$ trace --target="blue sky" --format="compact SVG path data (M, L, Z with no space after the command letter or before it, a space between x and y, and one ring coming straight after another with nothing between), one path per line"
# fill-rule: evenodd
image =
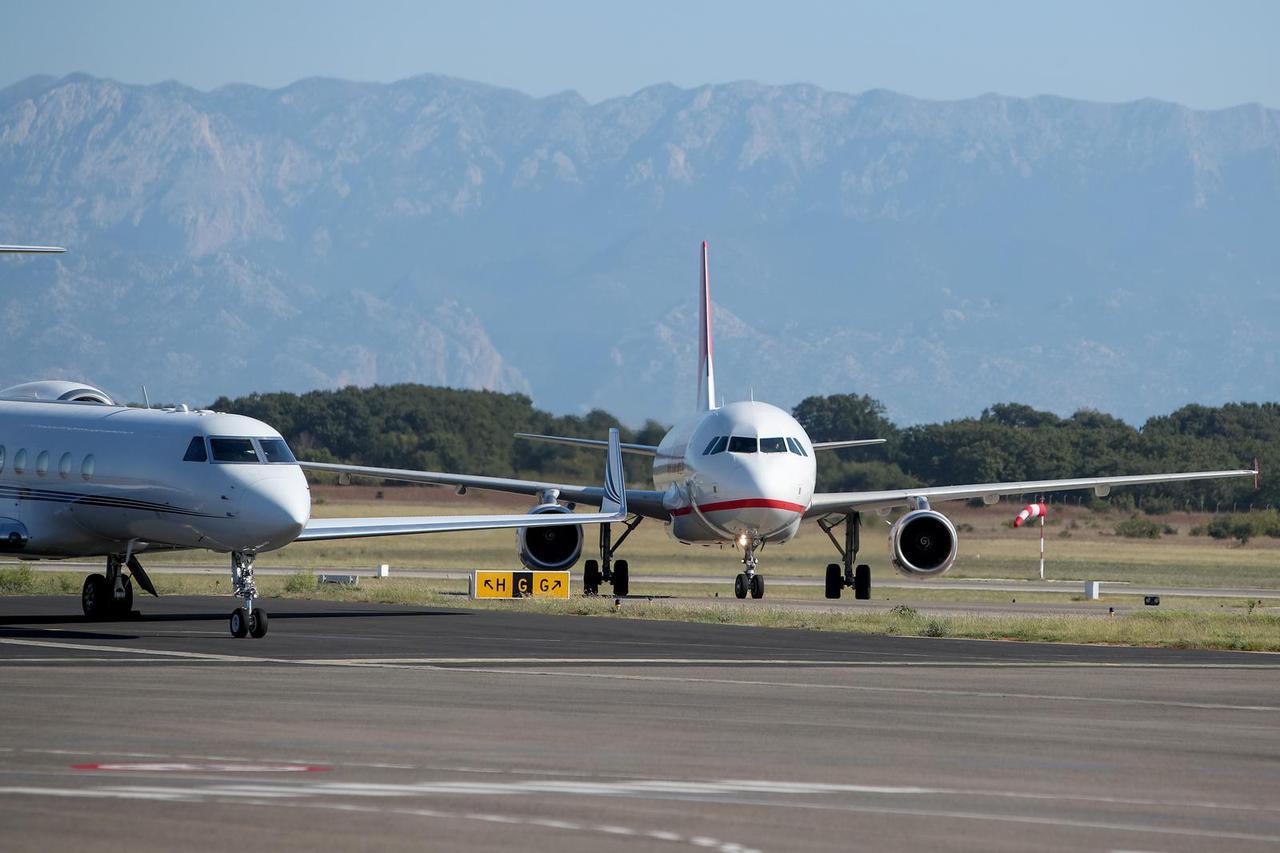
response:
M651 2L351 2L278 0L198 2L82 2L78 0L22 0L7 4L0 40L0 86L34 74L82 71L138 84L174 79L206 90L231 81L276 87L310 75L386 81L433 71L546 95L572 88L594 102L664 81L686 86L746 79L772 83L806 82L841 91L887 88L926 98L954 99L990 92L1021 96L1047 93L1107 102L1156 97L1206 109L1254 101L1280 108L1280 67L1275 46L1280 29L1280 3L1265 0L1060 2L985 0L950 2Z

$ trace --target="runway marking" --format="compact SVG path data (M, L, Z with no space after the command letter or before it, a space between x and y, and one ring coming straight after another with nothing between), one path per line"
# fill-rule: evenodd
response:
M104 652L112 652L133 655L148 655L160 657L194 660L249 663L286 663L288 660L199 652L189 652L170 650L145 649L126 646L119 646L12 638L0 638L0 644L45 648L69 649Z
M615 673L588 673L565 670L462 668L441 667L442 671L483 674L553 676L590 679L727 685L838 690L860 692L955 696L963 697L1068 702L1186 708L1200 710L1217 710L1280 713L1280 706L1219 704L1165 700L1083 696L1064 694L1034 694L1005 691L973 691L969 690L851 685L823 683L772 681L702 677L643 675Z
M310 773L329 772L334 768L327 766L284 763L245 762L229 763L152 762L92 763L71 765L72 769L94 771L159 772L200 772L245 773L265 772L274 773L299 772Z
M521 783L505 786L419 784L403 786L374 786L337 783L306 786L276 785L217 785L181 788L134 786L83 789L30 786L0 787L0 794L39 796L144 799L286 806L466 819L487 822L646 837L703 847L714 847L725 853L735 853L745 848L707 836L682 837L662 830L647 831L611 824L588 824L541 818L532 819L489 812L452 812L435 809L399 808L354 805L343 803L289 803L286 799L326 796L405 796L446 793L468 796L530 794L637 797L642 798L688 798L690 783L675 782L669 791L649 783L629 786L591 786L580 791L572 788ZM1274 843L1280 842L1280 835L1147 824L998 813L961 809L935 809L843 801L836 803L797 802L790 800L723 798L730 793L759 793L776 785L785 796L800 793L917 796L1021 796L1015 792L999 792L905 786L877 786L766 782L762 780L727 780L705 784L702 800L734 804L980 821ZM1157 803L1164 806L1213 808L1211 804ZM1100 802L1128 803L1101 798Z
M572 832L584 832L633 837L641 836L677 844L716 849L723 853L761 853L757 849L707 836L686 837L662 830L646 831L618 825L588 824L564 820L533 818L478 812L456 812L424 808L392 808L329 803L321 804L284 802L274 797L294 795L256 793L256 797L267 796L265 800L247 799L223 799L228 792L219 790L139 788L78 789L24 786L0 787L0 794L51 797L107 799L111 798L153 800L165 802L207 802L265 806L269 807L318 808L326 810L378 814L393 814L443 819L460 819L518 826L533 826Z
M1175 669L1198 670L1280 670L1280 664L1209 662L1170 662L1048 661L1001 661L997 660L929 661L774 658L615 657L512 657L478 656L377 658L286 658L156 649L50 640L0 638L0 644L32 647L118 653L135 656L153 656L157 659L182 659L191 661L347 667L459 666L528 664L533 665L625 665L792 666L858 668L960 668ZM52 661L99 661L112 659L71 657ZM41 659L11 658L6 663Z

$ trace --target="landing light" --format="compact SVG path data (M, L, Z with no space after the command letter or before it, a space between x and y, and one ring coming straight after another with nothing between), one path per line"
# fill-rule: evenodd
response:
M748 544L748 537L745 533L741 533L738 538L738 543L739 547L746 548Z

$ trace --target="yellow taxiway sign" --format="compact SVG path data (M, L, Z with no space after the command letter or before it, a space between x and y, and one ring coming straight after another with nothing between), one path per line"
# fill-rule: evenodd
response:
M534 597L570 598L570 573L566 571L503 571L477 570L472 573L470 593L473 599L508 599Z

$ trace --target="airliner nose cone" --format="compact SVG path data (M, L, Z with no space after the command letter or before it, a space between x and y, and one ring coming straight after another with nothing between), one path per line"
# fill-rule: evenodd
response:
M262 543L259 547L264 550L282 547L297 538L309 520L310 512L310 495L300 475L296 477L274 478L260 481L250 486L242 502L241 519L254 533L254 537Z

